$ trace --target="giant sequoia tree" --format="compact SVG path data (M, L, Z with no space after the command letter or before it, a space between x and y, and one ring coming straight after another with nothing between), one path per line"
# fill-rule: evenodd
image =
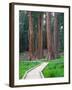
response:
M43 46L42 41L43 43L42 37L43 39L42 34L42 18L41 13L38 17L38 58L41 58L43 53Z
M29 55L30 59L32 59L34 50L34 38L33 27L32 14L33 13L29 12Z
M19 14L19 32L20 38L19 36L20 42L19 41L20 46L19 44L20 49L20 53L27 53L25 52L29 53L29 58L28 55L24 57L27 57L32 60L33 59L35 60L36 59L48 57L48 61L49 60L56 58L59 54L60 56L60 53L63 53L64 49L64 14L62 13L45 12L40 12L24 11L20 11Z
M58 21L58 13L54 13L54 53L56 58L58 55L59 42L59 34Z
M49 60L54 58L54 53L52 45L53 47L52 43L53 44L52 42L52 38L51 25L51 14L52 13L48 12L46 14L47 18L46 16L46 24L47 36L47 42L48 54L48 58Z

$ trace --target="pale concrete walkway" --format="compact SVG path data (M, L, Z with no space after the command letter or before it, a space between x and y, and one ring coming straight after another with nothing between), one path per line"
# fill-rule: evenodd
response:
M29 72L28 73L25 79L40 79L41 77L40 73L48 63L47 62L43 62L42 64Z

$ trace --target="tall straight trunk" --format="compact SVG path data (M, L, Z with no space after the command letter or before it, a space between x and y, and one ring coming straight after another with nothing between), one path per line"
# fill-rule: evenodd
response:
M42 18L41 13L38 18L38 58L42 58L43 52L43 47L42 40L43 42L42 37Z
M54 58L53 45L52 46L53 42L52 38L51 25L51 14L52 13L48 12L46 14L46 24L47 36L47 42L48 54L48 59L50 60Z
M58 53L59 41L58 43L59 38L58 33L59 35L58 26L58 13L55 13L54 16L54 49L55 57L59 56L58 55Z
M29 58L32 59L34 48L34 38L33 27L32 14L29 10Z
M35 36L34 39L34 52L35 50L34 55L36 59L38 55L38 32L36 30L34 36Z

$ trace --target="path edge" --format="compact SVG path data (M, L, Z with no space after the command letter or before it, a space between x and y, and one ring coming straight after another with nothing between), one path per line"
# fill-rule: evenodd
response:
M40 74L41 78L45 78L42 72L49 63L41 70Z
M27 75L27 73L28 73L32 70L36 68L42 64L40 64L26 71L23 77L21 78L24 79L25 79Z

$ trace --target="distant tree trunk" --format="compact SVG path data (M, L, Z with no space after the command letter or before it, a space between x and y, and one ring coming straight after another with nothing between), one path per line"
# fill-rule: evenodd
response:
M37 58L38 54L38 32L36 30L34 36L36 37L34 38L35 46L33 47L35 47L34 51L35 49L35 58Z
M48 12L46 14L46 24L47 36L47 42L48 54L48 59L50 60L54 58L54 56L53 45L51 44L53 44L52 40L53 42L52 38L51 25L51 14L52 13Z
M54 16L54 49L55 57L59 56L58 55L58 53L59 41L58 43L59 38L59 34L58 30L59 32L58 27L58 13L55 13Z
M34 46L34 38L33 27L32 14L33 13L29 12L29 57L31 60L33 56Z
M38 18L38 58L42 58L43 52L43 45L42 42L43 44L42 40L43 42L42 35L42 18L41 13Z

